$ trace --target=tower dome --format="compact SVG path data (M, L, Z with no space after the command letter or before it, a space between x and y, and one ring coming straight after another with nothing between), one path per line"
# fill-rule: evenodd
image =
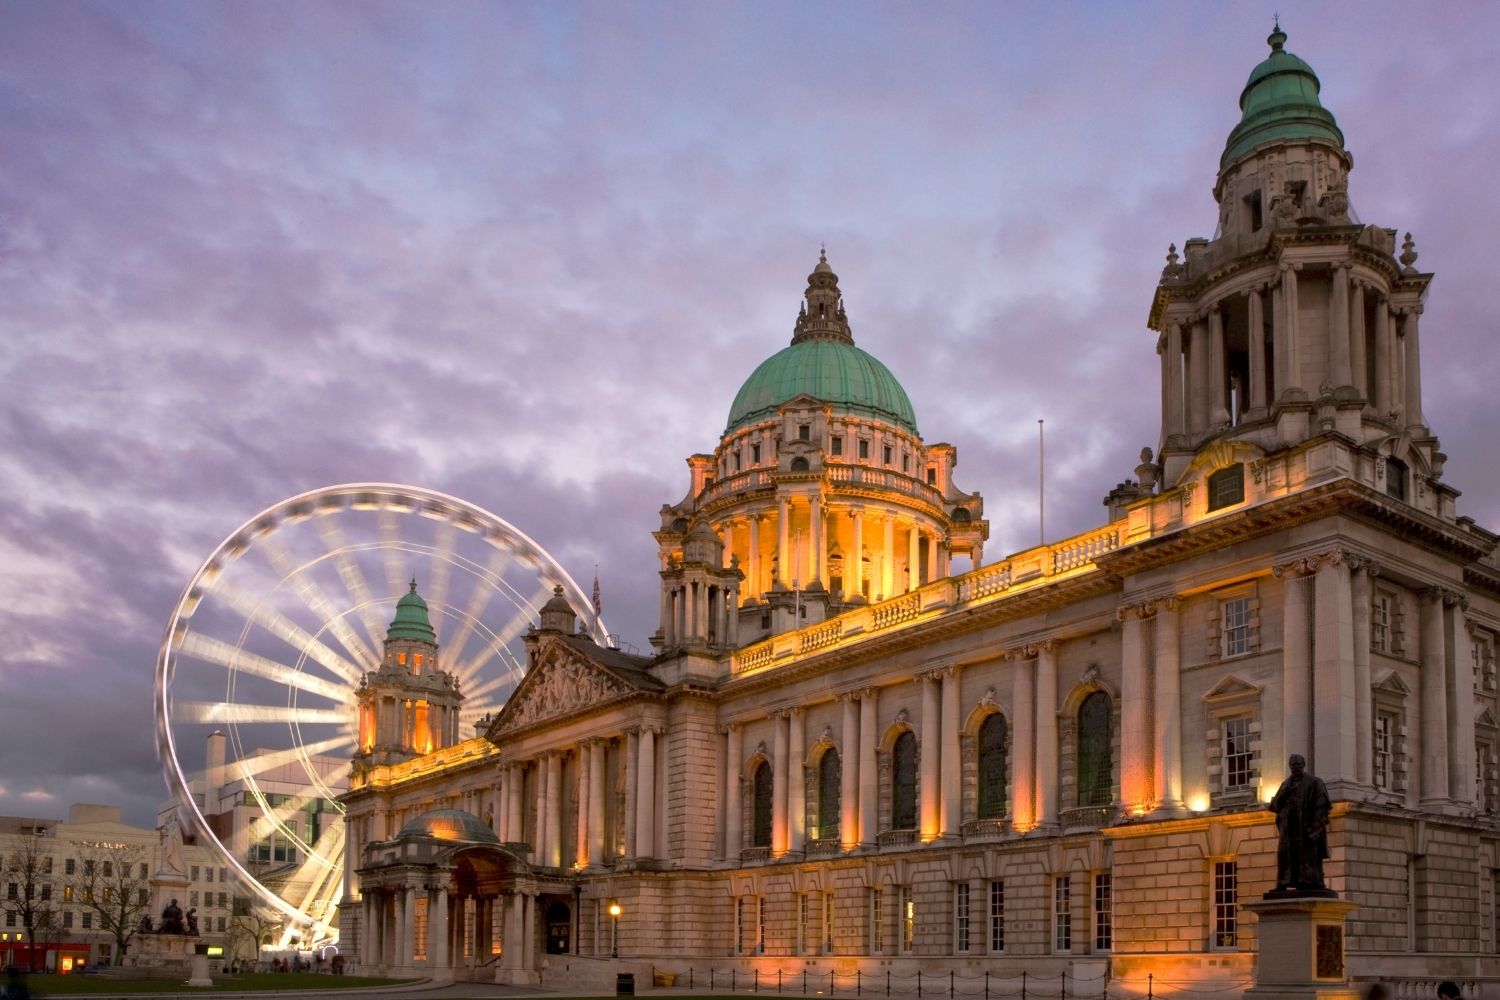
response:
M397 603L395 616L388 629L387 640L406 639L436 643L435 632L430 622L428 606L423 598L416 592L416 580L412 580L408 594L401 597Z
M914 412L906 392L887 367L871 355L855 346L838 289L838 280L827 261L825 251L808 279L809 283L791 344L761 363L740 388L730 409L724 434L774 415L779 406L803 394L830 404L834 412L889 420L914 434L918 433Z
M1240 98L1241 120L1229 135L1220 165L1221 171L1249 152L1267 143L1291 140L1322 139L1341 150L1344 146L1344 137L1333 115L1319 103L1320 83L1310 64L1283 48L1288 37L1278 24L1267 40L1272 50L1270 55L1252 70Z

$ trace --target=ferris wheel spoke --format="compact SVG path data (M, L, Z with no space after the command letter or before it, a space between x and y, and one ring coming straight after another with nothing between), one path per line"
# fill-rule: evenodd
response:
M471 690L465 690L466 698L475 698L487 696L493 692L513 686L524 676L524 668L517 664L511 664L502 675L490 678L480 683Z
M327 630L333 635L356 662L374 664L379 661L342 615L335 611L332 603L315 580L305 571L307 567L296 564L280 537L266 534L261 546L267 561L280 576L283 582L287 582L316 617L326 623Z
M445 644L450 660L460 663L463 651L492 598L494 593L493 581L500 580L510 558L504 550L493 549L480 579L491 586L475 585L468 603L458 620L458 624L452 636Z
M522 631L533 623L539 608L552 592L552 587L545 579L532 597L521 604L508 622L492 639L478 656L458 667L456 671L461 682L466 685L471 682L483 664L495 658L501 649L508 646L520 635Z
M430 560L430 579L424 582L423 588L429 607L440 614L433 623L439 634L439 641L442 641L441 610L447 607L447 594L449 586L458 530L451 521L444 521L437 527L436 540Z
M215 595L223 598L229 606L295 649L306 654L352 687L356 687L362 679L363 671L328 645L317 639L284 614L265 605L236 585L220 580L214 588Z
M346 747L353 747L357 741L354 734L346 732L314 742L304 744L298 749L260 752L254 756L239 759L234 770L241 780L252 780L260 775L278 768L301 762L303 755L310 756L327 755Z
M353 700L352 692L346 687L296 669L284 663L250 652L226 642L195 632L187 632L181 639L178 648L180 654L234 671L259 676L338 703L349 703Z
M399 516L397 510L387 507L379 511L379 533L384 559L384 565L389 593L398 595L404 592L407 566L402 557L404 547L401 537Z
M282 723L347 725L350 713L348 709L318 709L281 705L244 704L231 702L202 702L191 701L178 703L175 707L175 714L184 721L201 724L244 724L268 722Z
M319 533L326 547L333 555L338 573L356 609L372 647L379 648L383 637L385 624L370 594L368 583L346 540L342 526L335 517L323 517L317 523Z

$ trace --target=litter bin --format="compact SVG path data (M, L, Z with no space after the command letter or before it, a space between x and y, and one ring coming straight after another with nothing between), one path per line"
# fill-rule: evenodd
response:
M635 978L633 973L618 973L617 977L616 996L635 996Z

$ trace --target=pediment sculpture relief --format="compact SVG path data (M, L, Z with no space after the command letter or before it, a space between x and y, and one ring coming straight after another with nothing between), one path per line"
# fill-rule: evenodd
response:
M539 668L539 674L527 679L513 697L514 707L505 722L502 731L520 728L541 720L560 716L606 701L630 691L628 686L603 671L573 659L559 658L547 662Z

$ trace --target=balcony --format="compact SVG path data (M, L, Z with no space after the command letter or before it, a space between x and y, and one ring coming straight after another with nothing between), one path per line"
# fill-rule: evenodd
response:
M1063 831L1098 829L1114 822L1118 815L1118 807L1113 804L1106 805L1077 807L1062 810L1060 816Z
M1011 834L1011 825L1009 819L1005 817L995 817L970 821L963 824L962 833L965 842L986 841L1003 839Z
M915 846L918 842L918 831L913 829L880 831L877 836L877 846L882 849L894 847L906 847Z

